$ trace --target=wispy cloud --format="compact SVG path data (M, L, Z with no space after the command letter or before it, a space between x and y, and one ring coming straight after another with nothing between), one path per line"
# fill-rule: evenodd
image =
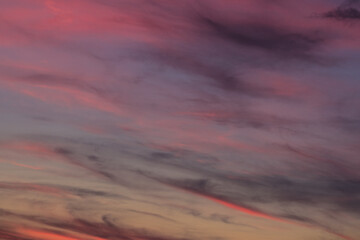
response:
M223 239L234 240L240 238L255 240L269 236L275 239L284 236L289 239L333 238L356 239L358 235L359 199L359 113L356 107L360 104L358 79L359 33L355 30L359 17L359 0L341 1L310 0L298 1L238 1L202 0L198 1L96 0L14 0L0 3L0 188L8 194L0 200L0 238L9 240L56 239L93 239L162 240Z

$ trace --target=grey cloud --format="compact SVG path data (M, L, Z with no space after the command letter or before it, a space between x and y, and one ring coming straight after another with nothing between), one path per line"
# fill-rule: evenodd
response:
M330 18L335 19L341 21L360 20L360 12L357 5L360 5L358 0L346 0L348 1L344 1L341 5L334 9L324 13L322 16L325 18Z

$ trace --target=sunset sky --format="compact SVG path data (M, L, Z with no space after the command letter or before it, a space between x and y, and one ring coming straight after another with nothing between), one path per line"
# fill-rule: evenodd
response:
M0 240L360 240L360 0L59 0L0 0Z

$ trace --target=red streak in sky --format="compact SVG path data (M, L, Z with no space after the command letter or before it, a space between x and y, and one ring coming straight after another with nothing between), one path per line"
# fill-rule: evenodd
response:
M263 212L254 210L237 205L208 195L203 194L187 189L182 188L171 185L165 183L165 185L167 185L171 187L175 187L176 189L184 191L188 193L194 194L201 197L212 201L222 205L223 206L230 208L248 215L261 218L275 221L290 224L296 225L304 227L317 228L324 230L326 232L347 240L353 240L351 237L341 234L329 229L325 229L322 227L314 225L306 224L294 221L292 221L281 218L264 213Z
M52 233L47 232L39 231L28 229L19 229L18 232L26 236L38 239L45 240L80 240L79 238L75 238Z
M43 168L41 167L37 167L25 164L18 163L14 161L4 160L5 159L0 159L0 164L1 162L3 163L10 164L16 166L30 169L35 170L43 170Z
M46 240L105 240L107 239L97 237L89 236L85 237L87 238L82 238L66 236L58 234L42 231L30 229L19 228L17 231L21 234L27 236L25 237L37 238L35 239Z
M24 164L14 162L10 162L8 163L16 166L17 166L26 168L34 170L41 170L44 168L32 166Z
M198 193L194 193L197 195L210 200L214 202L218 203L224 206L241 212L252 216L259 217L265 219L272 220L285 223L294 224L305 227L315 227L315 226L307 224L303 224L298 222L285 220L285 219L269 215L262 212L253 210L231 203L215 198L210 196L204 195ZM329 233L337 236L342 238L346 240L353 240L351 237L344 235L338 233L328 229L322 229ZM190 191L186 191L189 192L193 193L195 192Z
M207 196L202 195L202 197L206 198L212 201L220 204L226 207L231 208L246 214L253 216L262 218L276 221L289 223L291 221L287 221L283 219L266 214L258 211L253 210L234 204L228 202L215 198Z
M179 187L162 182L162 183L166 185L188 193L190 193L201 197L212 201L222 205L226 207L234 209L243 213L249 215L275 221L287 223L293 223L295 222L285 220L285 219L274 216L258 211L247 208L222 200L218 198L203 194L196 192L195 191ZM303 225L301 224L299 223L299 225Z

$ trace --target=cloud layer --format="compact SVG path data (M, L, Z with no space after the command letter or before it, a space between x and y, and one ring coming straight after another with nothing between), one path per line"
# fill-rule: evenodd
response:
M15 0L0 3L0 190L4 197L0 201L0 239L12 240L52 239L59 240L193 240L282 239L359 239L360 191L359 132L360 128L358 66L360 60L359 1L316 0L294 1L275 0L236 1L230 0L169 1L127 0Z

